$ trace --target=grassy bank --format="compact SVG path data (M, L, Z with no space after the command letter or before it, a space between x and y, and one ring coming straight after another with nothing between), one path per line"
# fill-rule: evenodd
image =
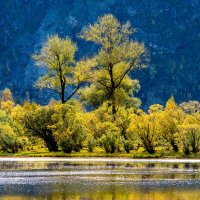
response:
M12 153L8 153L0 152L0 156L4 156L23 157L114 157L133 158L200 158L200 153L195 154L193 153L186 155L184 153L180 152L175 153L172 151L160 150L160 149L155 152L157 153L151 154L145 152L143 148L139 148L137 151L133 149L130 153L122 152L118 152L111 154L105 153L104 149L99 148L95 148L93 153L91 153L86 150L88 149L83 149L79 152L73 152L69 154L65 153L61 151L55 152L50 152L45 148L40 148L36 147L29 151L22 151L14 154Z

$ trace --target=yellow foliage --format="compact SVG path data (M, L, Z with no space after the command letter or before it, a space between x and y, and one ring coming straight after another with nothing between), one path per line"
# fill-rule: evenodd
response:
M84 90L82 91L85 100L91 104L98 105L102 105L104 101L109 101L112 107L112 114L115 114L117 111L117 107L126 105L125 106L129 107L133 106L137 107L140 105L140 101L136 98L133 97L133 92L137 92L139 89L139 84L137 80L132 80L129 76L130 72L134 69L144 67L143 60L145 53L145 49L144 44L131 40L130 37L134 31L129 22L121 24L113 15L109 14L99 18L97 22L92 25L90 25L83 29L80 35L81 38L87 41L91 41L99 45L100 48L97 54L92 58L95 62L96 67L93 68L93 74L91 81L92 85ZM93 95L98 94L98 98ZM96 101L90 100L94 98Z
M14 106L14 102L9 100L7 101L4 102L4 101L0 103L0 108L8 114L10 114Z
M11 114L12 119L17 120L15 121L19 121L23 118L24 114L24 109L21 107L23 106L21 106L18 104L12 109Z

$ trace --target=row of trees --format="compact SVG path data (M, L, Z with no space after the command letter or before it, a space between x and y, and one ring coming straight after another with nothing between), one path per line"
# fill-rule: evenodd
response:
M112 15L105 15L92 25L85 27L79 35L80 38L94 43L98 49L98 52L90 58L85 57L78 61L74 60L77 47L70 38L61 39L58 35L50 36L39 52L32 56L38 66L44 68L44 74L39 79L36 84L39 88L45 88L55 92L61 100L59 101L51 100L49 104L45 106L41 106L35 103L25 102L21 105L14 103L11 92L7 89L3 91L1 99L0 126L1 147L3 151L14 152L27 147L33 143L37 143L38 139L42 140L50 151L57 151L61 149L65 152L69 153L73 151L79 152L83 147L87 147L89 152L93 151L94 147L99 146L103 148L107 153L111 153L125 151L128 153L133 149L138 149L141 145L148 153L154 153L157 147L163 147L170 148L176 152L180 150L187 154L199 151L200 133L200 119L199 112L196 105L194 113L189 109L190 105L187 103L177 106L172 97L167 103L165 107L157 104L150 107L148 113L139 109L141 103L139 99L133 96L133 93L138 91L140 87L138 80L133 80L130 75L130 71L144 67L148 57L143 44L132 40L131 37L134 31L129 22L122 24ZM191 101L191 105L195 105Z
M0 121L0 146L3 151L14 153L28 147L33 144L38 142L38 138L43 141L49 151L56 151L61 150L67 153L74 151L78 152L83 148L87 148L89 152L93 152L94 148L98 146L102 148L108 153L121 152L125 151L128 153L132 150L136 150L142 146L146 152L153 153L159 148L166 149L176 152L180 151L186 154L195 153L199 152L200 148L200 112L193 112L193 106L196 102L185 103L178 106L175 102L172 96L167 102L165 107L158 104L152 105L147 112L137 109L131 108L127 109L123 106L119 107L113 118L112 107L106 102L101 106L94 110L87 112L81 102L77 100L71 100L63 104L52 99L47 106L41 106L35 103L24 102L23 105L16 104L9 98L5 101L1 100ZM6 93L10 90L5 89Z

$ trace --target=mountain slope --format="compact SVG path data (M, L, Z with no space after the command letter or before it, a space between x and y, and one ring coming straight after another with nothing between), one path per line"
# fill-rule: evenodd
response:
M200 0L97 0L12 0L1 0L0 3L0 74L0 89L7 87L11 89L16 98L30 98L38 102L43 103L47 101L50 97L47 92L42 92L34 88L33 85L41 71L35 67L31 57L32 53L38 50L49 35L57 33L62 37L69 35L76 42L79 48L77 59L85 55L91 55L96 51L96 47L91 44L78 39L77 35L85 25L95 22L98 17L107 13L111 13L117 17L122 23L129 20L137 31L134 36L135 39L144 43L149 52L150 60L148 69L135 72L131 76L140 80L141 89L138 95L142 100L145 107L152 103L163 103L173 94L178 102L185 101L192 99L200 100L200 21Z

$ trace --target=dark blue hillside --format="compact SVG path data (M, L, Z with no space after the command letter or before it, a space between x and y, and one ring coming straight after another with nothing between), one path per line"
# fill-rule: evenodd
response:
M31 58L31 54L39 48L45 40L47 36L52 34L57 33L61 36L70 36L73 40L77 42L79 49L77 56L79 58L86 54L91 55L95 52L96 47L89 43L79 40L76 36L85 25L95 22L98 17L107 13L112 13L122 22L130 20L131 24L136 28L137 32L133 37L139 41L144 42L149 52L151 59L148 69L136 72L132 74L133 78L139 78L141 85L141 89L138 95L142 99L144 107L154 103L163 103L173 94L178 102L190 100L200 100L200 0L0 0L0 90L9 87L17 98L19 97L23 99L28 97L38 102L43 103L51 97L43 93L32 87L40 72L33 64Z

